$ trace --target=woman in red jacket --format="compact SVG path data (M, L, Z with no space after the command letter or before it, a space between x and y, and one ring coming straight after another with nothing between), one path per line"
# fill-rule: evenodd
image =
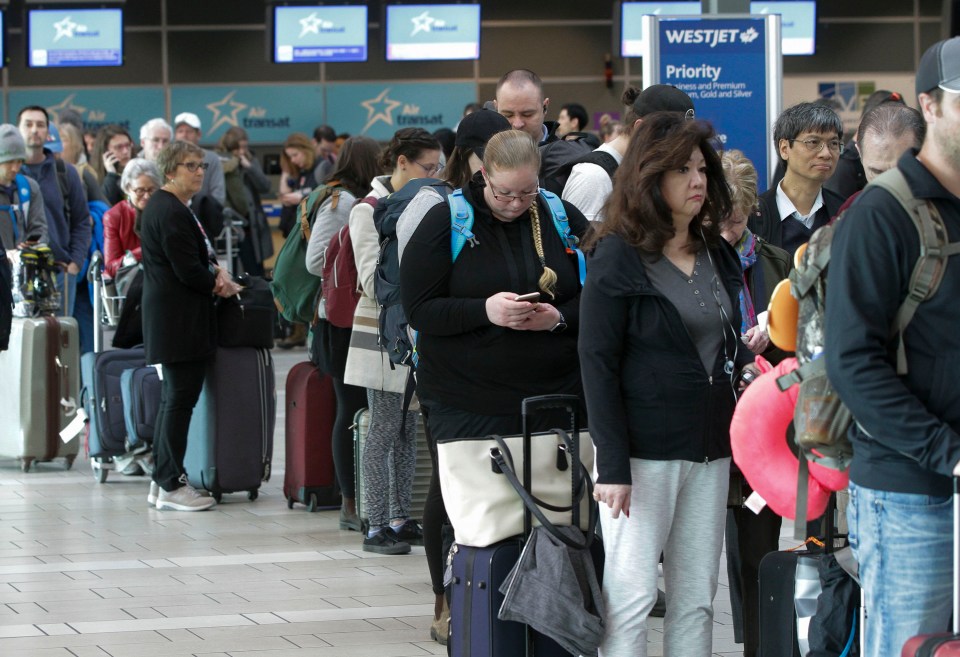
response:
M126 255L129 251L137 261L141 261L141 251L138 224L139 216L153 193L162 186L162 182L158 169L154 163L140 157L129 161L124 169L121 179L121 188L126 198L115 205L104 214L104 249L105 273L107 277L114 278Z

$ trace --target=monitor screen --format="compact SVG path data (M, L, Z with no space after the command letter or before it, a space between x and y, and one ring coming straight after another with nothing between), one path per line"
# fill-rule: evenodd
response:
M621 57L641 57L644 53L646 37L643 31L641 17L645 15L701 15L701 3L697 1L665 2L623 2L621 14Z
M386 5L386 60L391 61L444 60L470 60L479 58L480 26L480 4L447 4L443 5Z
M781 14L782 48L782 55L813 55L815 51L816 5L814 0L798 1L774 1L754 1L750 2L751 14Z
M30 67L66 67L121 66L123 51L123 29L122 10L118 8L101 8L97 9L28 9L28 62Z
M366 61L368 56L368 33L367 10L366 5L346 6L275 6L273 17L273 62L280 63L328 62L349 62Z

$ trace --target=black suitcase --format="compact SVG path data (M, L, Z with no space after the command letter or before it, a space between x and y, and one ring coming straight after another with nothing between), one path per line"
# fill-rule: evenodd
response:
M524 544L523 536L519 536L485 547L454 545L449 586L451 622L448 649L451 657L569 657L570 653L553 640L521 623L501 620L497 616L504 599L500 587L518 560ZM527 416L534 411L543 408L566 408L570 412L573 423L573 437L578 435L577 415L579 402L578 397L567 395L552 395L523 400L524 434L528 437ZM590 547L598 579L602 583L604 552L600 539L596 536ZM532 524L530 512L526 511L524 536L529 536Z
M763 657L801 657L798 641L795 605L795 577L798 558L802 555L808 555L806 551L789 552L780 551L767 554L761 561L759 569L759 654Z

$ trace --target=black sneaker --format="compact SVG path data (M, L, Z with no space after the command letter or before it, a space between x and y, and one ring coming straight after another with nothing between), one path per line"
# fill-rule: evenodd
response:
M407 519L398 531L391 529L395 534L398 540L405 542L411 545L423 546L423 532L422 527L419 522L413 519Z
M398 539L396 533L387 527L383 527L375 536L363 538L362 550L382 554L393 555L408 554L411 550L410 544L402 541Z

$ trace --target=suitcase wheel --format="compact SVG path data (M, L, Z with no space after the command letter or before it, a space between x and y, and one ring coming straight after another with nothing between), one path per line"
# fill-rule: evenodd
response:
M260 492L256 489L254 489L249 491L247 496L249 501L255 501L258 497Z
M211 494L213 495L212 496L219 505L222 501L222 493L220 492L215 492Z
M21 460L21 472L25 473L29 472L34 459L34 457L23 457Z
M72 454L65 457L66 462L65 465L65 470L69 470L72 468L76 455Z
M91 468L94 478L97 483L105 483L107 479L109 471L112 467L112 461L98 457L90 458Z
M293 509L294 504L294 500L292 497L288 497L290 498L287 498L287 508L289 509Z
M308 500L306 502L306 508L307 512L313 513L317 510L318 502L317 493L310 493Z

